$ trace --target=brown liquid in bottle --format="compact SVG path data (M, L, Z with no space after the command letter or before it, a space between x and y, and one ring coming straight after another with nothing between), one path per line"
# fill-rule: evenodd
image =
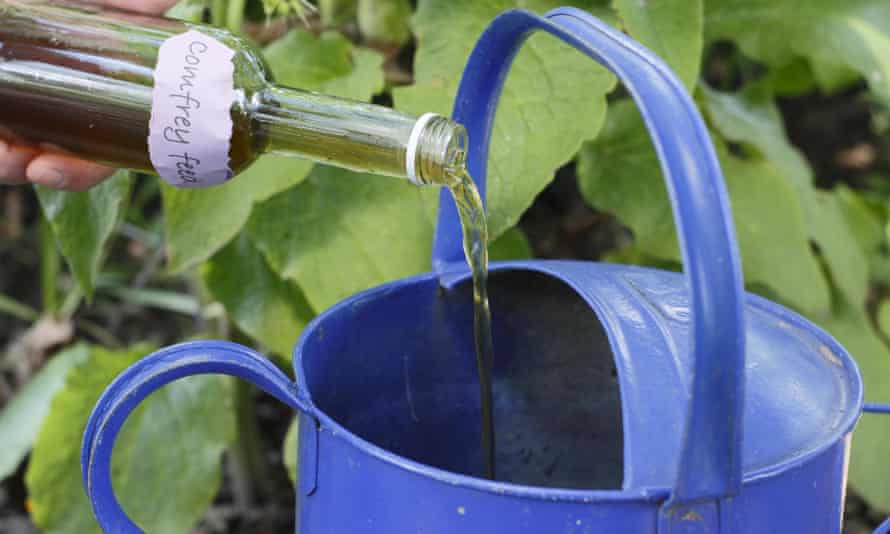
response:
M0 27L0 136L35 143L47 143L85 158L136 170L152 171L148 146L151 93L153 82L153 59L112 49L101 55L65 45L64 36L42 42L23 38L13 29ZM233 132L230 151L230 167L236 172L244 168L257 157L260 146L259 136L253 136L249 116L237 106L232 106Z

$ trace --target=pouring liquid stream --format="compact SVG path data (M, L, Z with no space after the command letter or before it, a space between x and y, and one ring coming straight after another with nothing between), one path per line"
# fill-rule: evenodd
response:
M471 270L473 282L474 324L474 335L477 365L480 384L481 424L481 444L486 478L495 480L495 440L493 415L492 371L494 359L494 352L491 329L491 316L487 289L488 267L488 230L482 200L474 182L465 167L461 165L447 170L448 187L458 210L463 233L463 246L466 259Z

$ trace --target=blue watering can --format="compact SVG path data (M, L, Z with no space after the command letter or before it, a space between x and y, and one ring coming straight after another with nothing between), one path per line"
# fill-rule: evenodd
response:
M196 342L173 346L146 357L117 378L98 401L85 432L82 461L84 482L97 518L107 533L142 532L123 512L111 489L110 462L114 441L127 416L151 392L176 379L194 374L223 373L246 379L300 412L297 532L312 534L506 533L739 534L840 532L851 432L863 409L862 382L852 358L831 336L798 315L767 300L744 293L731 216L719 165L705 128L688 95L662 60L583 11L562 7L542 17L521 10L501 14L484 33L470 57L453 112L470 134L469 167L484 195L487 155L497 100L513 56L529 34L540 29L571 44L617 74L638 104L657 150L673 207L685 265L685 276L651 269L570 261L503 262L492 264L490 283L496 360L494 370L498 481L484 480L479 441L479 396L472 337L472 301L456 209L444 192L433 252L434 272L388 284L353 296L317 317L306 329L294 354L295 384L264 357L247 348L227 342Z

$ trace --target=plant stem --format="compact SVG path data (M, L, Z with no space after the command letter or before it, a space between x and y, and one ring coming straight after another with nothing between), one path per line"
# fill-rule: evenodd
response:
M45 216L41 216L39 231L41 258L41 265L40 270L41 278L42 304L45 313L54 315L58 312L59 308L57 285L60 262L60 256L51 227Z
M237 505L242 511L247 511L255 501L257 494L268 493L266 467L262 457L262 445L256 419L255 403L253 395L253 387L245 382L237 381L235 394L236 410L237 437L231 451L231 466L234 492Z
M4 313L25 321L36 321L39 317L39 312L30 307L11 298L0 293L0 313Z
M212 0L210 12L211 18L211 25L219 27L225 27L227 20L227 14L228 0Z
M229 0L226 25L231 31L238 33L243 33L243 28L244 14L246 6L246 0Z

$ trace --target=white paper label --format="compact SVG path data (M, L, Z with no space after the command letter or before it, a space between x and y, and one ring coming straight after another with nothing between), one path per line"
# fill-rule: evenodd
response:
M161 46L155 71L148 143L151 161L158 174L173 186L188 188L204 187L223 183L233 175L229 167L229 154L233 124L229 111L236 97L234 87L234 51L213 38L195 30L168 39Z

